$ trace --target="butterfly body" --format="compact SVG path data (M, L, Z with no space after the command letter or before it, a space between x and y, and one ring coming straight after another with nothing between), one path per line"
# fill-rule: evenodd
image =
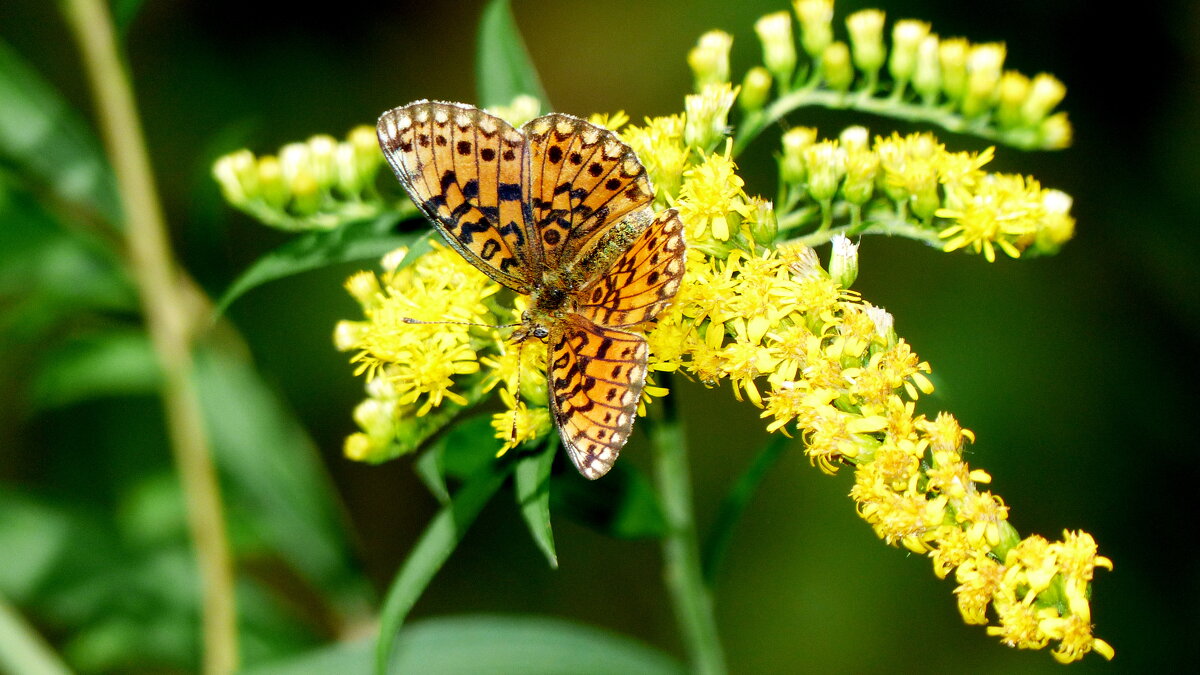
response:
M568 454L584 477L599 478L611 468L630 433L646 375L648 346L636 328L655 317L673 298L681 282L685 249L682 224L673 208L656 215L649 209L654 193L638 157L612 132L569 115L551 114L530 121L519 130L481 110L461 104L421 101L383 113L377 127L381 148L402 185L450 246L493 280L531 299L513 340L535 338L547 341L550 408Z

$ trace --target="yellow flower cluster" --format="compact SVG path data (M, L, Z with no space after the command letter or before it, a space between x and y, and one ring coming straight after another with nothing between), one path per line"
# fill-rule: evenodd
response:
M884 541L929 557L939 578L955 572L960 585L956 590L964 621L987 624L986 608L992 606L999 623L988 630L1013 647L1040 648L1056 640L1055 658L1067 663L1093 650L1111 659L1113 648L1092 635L1087 590L1095 567L1112 568L1086 533L1067 533L1063 542L1050 543L1035 535L1019 542L1001 498L977 486L991 482L987 472L970 468L963 459L963 445L975 437L946 412L931 419L916 412L917 396L934 390L926 374L930 369L895 332L890 314L859 299L820 266L813 249L795 244L757 248L742 225L748 200L733 162L726 153L700 155L685 172L676 205L689 234L701 244L690 249L686 276L674 303L649 334L652 369L681 372L711 387L728 379L735 397L760 407L769 431L799 431L811 461L828 474L848 465L856 468L852 495L860 514ZM1008 178L979 171L991 154L949 154L927 134L876 139L874 151L887 186L896 187L915 165L932 162L932 179L953 195L999 194L995 184ZM848 151L832 141L826 146L850 154L867 151L852 133ZM1015 221L1032 200L1019 207L994 199ZM855 247L839 241L838 256L855 257ZM626 128L626 136L640 134L662 122L649 120L643 130ZM705 244L724 242L722 255L710 255ZM856 265L834 259L836 268ZM821 169L807 164L806 176Z
M478 399L476 378L464 380L480 371L479 351L494 350L503 343L495 331L469 324L495 324L495 315L489 301L501 287L480 273L455 252L435 243L431 252L410 258L408 249L399 249L383 259L381 274L358 272L347 281L346 288L362 307L365 321L340 321L335 330L335 344L340 351L354 351L355 374L366 376L369 398L355 410L355 418L362 430L346 439L346 456L367 461L381 461L397 454L394 444L407 448L412 437L423 432L422 424L406 424L413 418L422 418L448 401L462 407Z
M821 89L847 95L853 87L856 100L835 99L838 105L871 107L884 67L892 81L886 102L897 107L909 106L913 115L954 125L995 126L1000 136L1017 145L1047 149L1067 147L1073 134L1065 113L1053 111L1065 96L1065 86L1056 78L1043 72L1031 78L1019 72L1003 69L1007 51L1001 43L972 44L963 38L942 38L932 32L930 23L909 19L897 20L892 27L890 51L884 43L885 13L876 9L864 9L850 14L845 21L849 44L834 36L834 0L793 0L793 12L800 25L799 42L810 63L808 67L799 61L792 28L792 13L782 11L765 15L754 25L761 45L765 70L778 84L781 96L795 93L800 98ZM723 33L707 33L688 57L698 87L716 81L728 81L728 42L718 39Z
M375 176L383 162L373 128L360 125L352 130L343 142L322 133L302 142L286 144L276 155L255 156L250 150L243 149L218 158L213 167L213 174L227 202L268 224L289 230L330 229L351 220L371 217L383 212L383 204L375 187Z
M940 239L945 252L964 249L981 254L990 262L995 260L997 248L1014 259L1030 248L1039 253L1054 253L1074 234L1074 219L1070 216L1071 198L1061 191L1043 188L1033 177L988 172L982 169L994 156L991 148L979 153L950 151L929 132L875 138L872 145L865 141L866 129L851 126L838 139L817 141L815 131L800 126L784 134L780 162L781 176L793 186L786 208L795 208L806 196L821 205L821 231L829 228L833 215L832 203L838 195L850 205L851 229L911 218ZM872 199L890 201L894 206L894 215L878 209L861 209Z

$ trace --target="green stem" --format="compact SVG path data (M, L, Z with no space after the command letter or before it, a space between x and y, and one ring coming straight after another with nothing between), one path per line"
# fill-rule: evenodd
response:
M656 470L656 486L668 528L662 542L664 561L664 578L693 672L713 675L726 672L723 653L714 616L711 590L704 581L693 511L688 458L683 426L676 413L672 399L669 395L651 407L648 427Z
M201 583L203 615L204 672L219 675L237 670L238 655L234 579L216 470L213 464L198 394L193 381L194 364L190 346L195 318L191 310L195 306L172 255L132 91L118 48L108 3L101 0L64 0L64 14L82 51L83 62L96 99L100 125L117 180L125 221L124 231L130 267L139 290L148 331L163 373L163 398L170 441L187 508L188 521Z
M1027 128L999 129L989 124L986 117L968 117L943 107L933 107L920 103L911 103L872 96L867 92L849 95L833 90L806 87L792 91L777 99L765 109L747 117L734 140L733 153L736 157L765 129L799 108L817 106L833 109L848 109L870 113L889 118L937 125L951 132L969 134L988 140L1027 150L1043 149L1040 137L1036 130Z
M914 224L898 218L890 218L884 219L872 218L859 225L852 223L817 231L790 239L779 244L799 244L811 247L816 247L826 243L836 234L852 235L876 235L897 236L920 241L939 248L946 242L939 237L937 232L924 226ZM781 221L781 231L783 228L783 221Z

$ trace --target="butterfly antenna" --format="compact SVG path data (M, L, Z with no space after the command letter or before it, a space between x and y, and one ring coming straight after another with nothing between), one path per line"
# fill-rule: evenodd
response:
M498 324L500 325L458 321L430 321L420 320L408 317L402 317L401 321L407 324L430 325L462 325L492 328L504 328L520 326L520 323Z

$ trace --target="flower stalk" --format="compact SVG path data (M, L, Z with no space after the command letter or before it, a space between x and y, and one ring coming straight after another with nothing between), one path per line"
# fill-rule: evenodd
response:
M83 62L96 99L101 129L115 173L125 218L125 236L131 269L141 297L147 328L163 374L163 396L169 437L187 508L189 528L199 572L202 607L204 673L217 675L237 670L238 652L233 565L224 526L225 522L216 469L213 463L198 394L193 381L194 365L191 350L192 331L197 323L188 310L193 307L172 255L130 83L118 53L112 19L107 4L99 0L65 0L64 12L82 52Z
M714 675L726 672L723 653L714 615L711 589L705 584L695 523L688 453L683 424L678 417L672 396L666 396L656 405L649 407L647 423L654 460L657 492L666 522L666 532L662 540L664 579L693 672Z

